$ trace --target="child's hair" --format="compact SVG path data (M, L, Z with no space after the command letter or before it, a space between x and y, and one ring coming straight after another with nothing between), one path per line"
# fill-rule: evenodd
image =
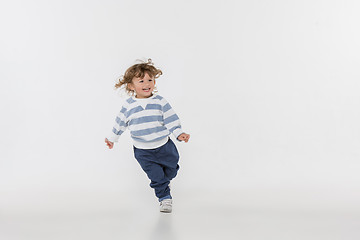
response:
M142 78L144 77L146 73L152 78L156 78L161 77L159 76L163 74L161 70L156 68L153 63L151 59L149 58L146 63L143 61L142 63L136 64L128 68L125 73L118 81L115 85L116 89L121 87L125 84L125 89L128 94L134 94L134 91L129 88L128 84L131 83L134 77L138 78Z

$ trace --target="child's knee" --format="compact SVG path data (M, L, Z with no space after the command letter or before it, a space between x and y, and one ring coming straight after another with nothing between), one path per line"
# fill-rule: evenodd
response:
M170 180L174 178L176 176L179 169L179 165L178 164L176 168L169 168L165 169L165 173L166 177Z

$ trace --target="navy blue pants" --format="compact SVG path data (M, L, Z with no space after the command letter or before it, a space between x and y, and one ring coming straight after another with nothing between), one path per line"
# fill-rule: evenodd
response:
M162 146L158 148L152 149L141 149L134 147L134 153L135 157L146 174L151 181L150 186L152 188L155 190L155 195L159 198L159 202L165 199L172 198L170 192L169 186L170 181L176 176L179 169L178 160L179 162L179 155L176 147L172 140L169 138L168 142Z

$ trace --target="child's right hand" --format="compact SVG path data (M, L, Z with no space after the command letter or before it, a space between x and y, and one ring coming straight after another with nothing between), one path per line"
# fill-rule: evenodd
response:
M110 149L112 149L114 144L114 143L110 141L106 138L105 137L105 142L109 148Z

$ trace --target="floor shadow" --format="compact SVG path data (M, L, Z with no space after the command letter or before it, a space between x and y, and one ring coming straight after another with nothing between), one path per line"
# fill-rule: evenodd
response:
M150 240L175 240L177 239L174 232L173 227L173 217L171 213L169 214L163 213L159 213L159 215L158 220L150 237Z

